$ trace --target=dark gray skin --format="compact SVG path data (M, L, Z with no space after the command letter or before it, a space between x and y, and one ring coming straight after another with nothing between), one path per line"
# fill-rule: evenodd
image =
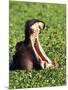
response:
M37 69L42 69L40 65L36 59L36 58L33 51L31 47L31 46L30 42L29 44L25 44L27 43L20 41L22 42L17 43L16 48L17 46L17 50L14 56L13 57L13 63L11 65L10 70L21 69L31 70L34 69L39 70Z
M25 70L23 69L28 70L32 70L33 69L38 70L42 69L41 65L38 63L40 62L38 62L33 50L31 43L30 38L29 38L32 33L31 29L30 31L30 26L37 22L41 22L44 23L44 22L34 19L30 19L32 20L28 20L25 25L25 40L23 41L18 42L16 46L16 51L14 56L13 54L13 60L10 66L10 70L19 70L17 69L21 70ZM45 23L43 28L44 30L45 25Z

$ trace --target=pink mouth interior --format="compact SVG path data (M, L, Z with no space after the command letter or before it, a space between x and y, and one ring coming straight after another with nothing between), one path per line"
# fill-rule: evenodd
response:
M38 43L37 39L35 39L35 41L34 46L37 53L41 58L42 60L47 62L48 64L48 62L44 56L43 55L43 54L40 49Z

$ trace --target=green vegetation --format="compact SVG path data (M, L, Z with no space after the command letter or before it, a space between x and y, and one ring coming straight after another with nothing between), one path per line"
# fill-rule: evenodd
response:
M54 4L37 3L20 2L18 2L10 1L10 5L9 8L10 6L9 13L10 19L9 26L10 30L9 31L9 51L10 59L12 59L12 56L15 52L15 47L16 43L22 40L24 40L24 27L25 23L28 19L35 18L43 21L49 26L48 30L44 30L44 32L39 36L40 38L41 45L48 56L49 57L53 60L56 59L59 64L59 66L58 68L43 70L37 71L33 70L30 72L31 71L20 70L14 71L10 71L9 76L10 80L9 81L9 88L24 88L37 87L54 86L58 86L65 85L66 83L66 64L65 47L66 49L65 45L65 41L66 25L65 21L66 17L66 5Z

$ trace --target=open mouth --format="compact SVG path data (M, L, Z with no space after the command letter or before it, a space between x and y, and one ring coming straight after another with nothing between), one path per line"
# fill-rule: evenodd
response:
M48 64L48 62L44 56L42 51L39 45L41 43L39 43L37 38L35 38L34 47L36 52L42 61L46 61Z
M39 30L38 28L37 24L38 25L37 23L35 24L30 28L34 31L30 36L30 38L32 46L34 52L38 62L40 62L42 67L44 68L44 64L45 65L47 66L45 67L50 67L52 65L52 61L48 58L41 46L39 39L39 33L41 33L43 31L44 27L42 23L39 23ZM43 63L43 67L42 65ZM36 28L37 28L37 29L36 30ZM48 65L46 65L46 64L47 64Z

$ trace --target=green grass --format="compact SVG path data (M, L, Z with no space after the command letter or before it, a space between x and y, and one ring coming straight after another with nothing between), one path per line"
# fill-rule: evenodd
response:
M41 45L48 56L49 57L53 60L56 59L59 64L59 67L54 69L50 69L37 71L33 70L31 72L23 70L11 71L10 70L9 77L9 88L26 88L37 87L54 86L58 86L65 85L66 83L66 53L65 48L66 50L65 43L66 23L66 5L54 4L37 3L20 2L18 2L10 1L10 6L9 13L10 15L9 20L10 18L9 25L9 51L10 59L12 59L12 56L15 52L15 46L18 41L24 40L24 25L26 20L28 19L35 18L43 21L49 26L48 30L44 30L44 32L39 36L40 38Z

